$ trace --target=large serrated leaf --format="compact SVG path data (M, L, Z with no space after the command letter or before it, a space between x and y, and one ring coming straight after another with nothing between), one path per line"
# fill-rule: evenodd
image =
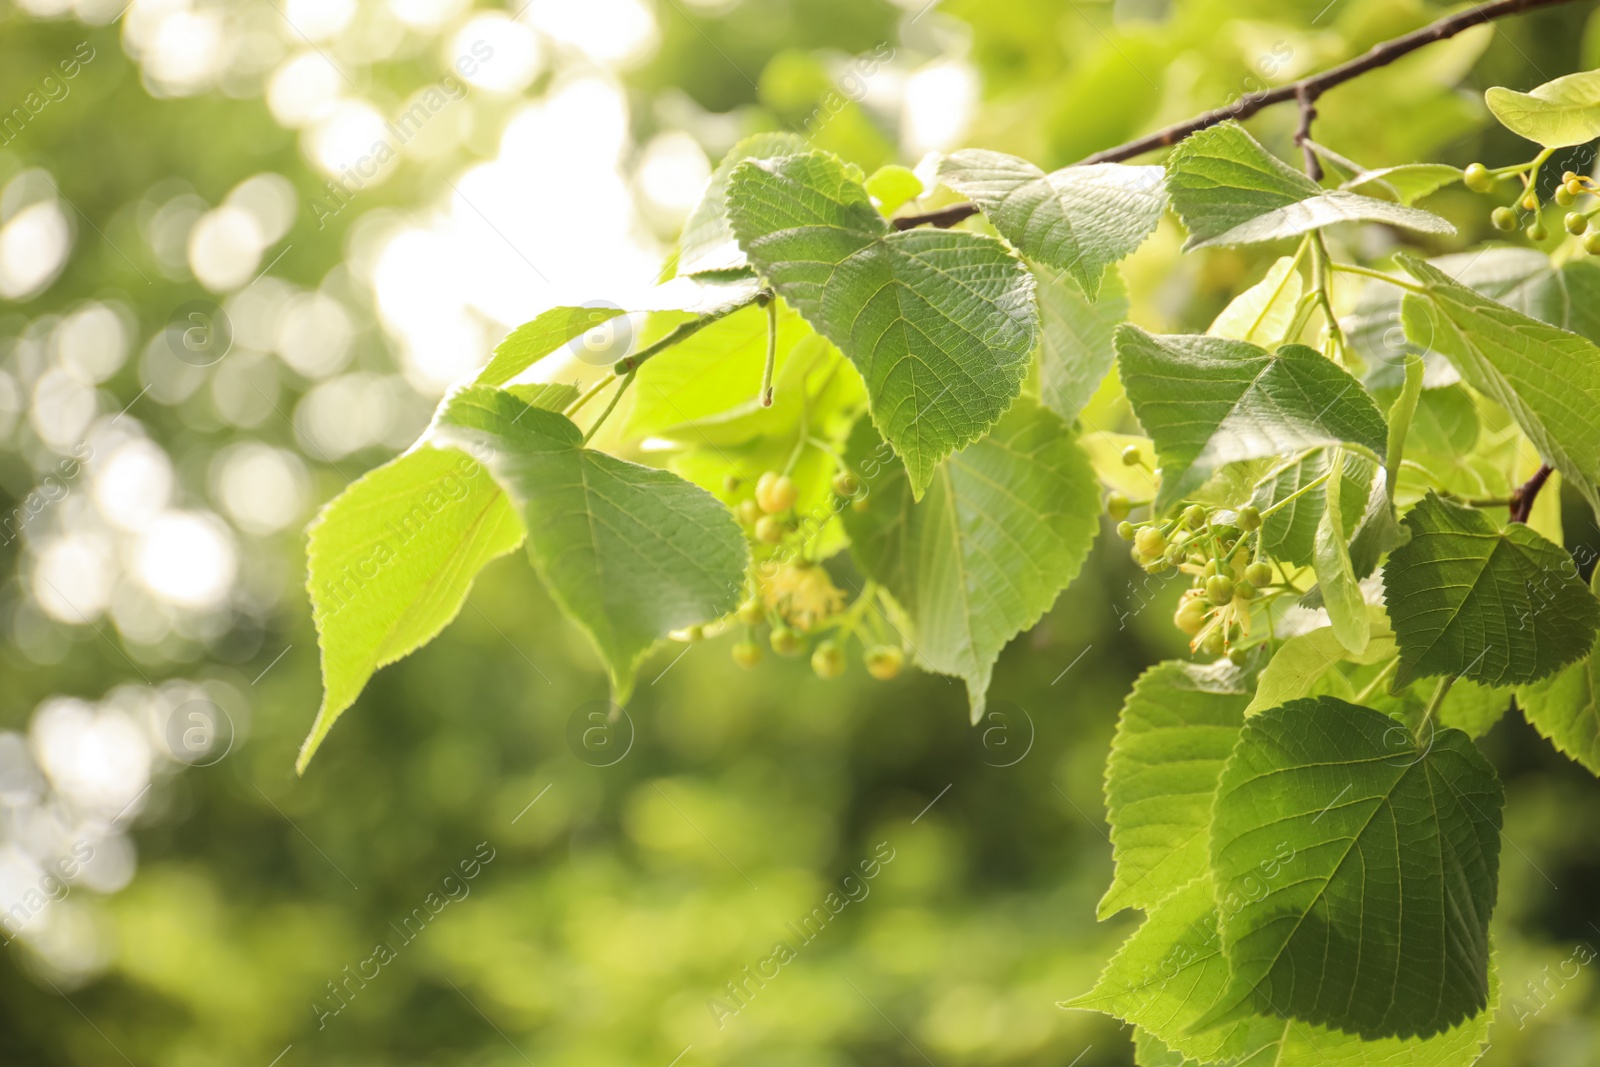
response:
M1232 971L1229 989L1199 1025L1262 1012L1300 1019L1369 1038L1426 1037L1449 1029L1483 1011L1488 1003L1488 923L1496 898L1503 790L1493 769L1462 732L1438 727L1417 747L1403 726L1381 713L1329 697L1297 701L1249 718L1219 783L1211 840L1212 873L1222 914L1221 942ZM1293 851L1293 878L1266 879L1264 892L1236 899L1239 886L1286 847Z
M974 724L983 716L992 668L1003 646L1038 620L1080 569L1097 530L1098 486L1087 457L1059 417L1028 400L1019 400L991 434L954 455L941 466L925 497L915 501L902 468L885 455L870 424L859 422L849 444L849 463L869 489L867 510L842 512L855 559L864 572L887 588L912 619L911 645L919 662L929 669L966 680Z
M1018 258L996 239L973 233L920 229L896 233L875 209L863 187L838 160L821 152L744 163L734 169L729 191L731 224L750 260L788 302L853 361L866 384L873 421L906 465L913 494L920 499L944 457L988 433L1019 393L1038 330L1032 276Z
M320 644L324 694L316 719L296 762L302 773L339 716L353 703L373 673L431 640L457 615L479 570L491 560L515 549L524 535L517 516L487 472L467 454L424 444L367 473L324 507L309 528L307 585Z
M1402 308L1406 335L1418 347L1442 351L1470 385L1505 408L1541 454L1600 511L1600 425L1593 413L1600 407L1600 347L1586 338L1533 319L1464 287L1433 265L1402 255L1399 262L1423 287L1423 293L1407 293Z
M1107 766L1105 790L1116 874L1098 909L1098 917L1103 920L1130 906L1149 910L1175 889L1207 872L1210 804L1223 766L1234 745L1250 698L1239 671L1223 660L1220 666L1205 667L1180 661L1167 661L1149 669L1137 680L1122 709Z
M1397 688L1426 675L1460 675L1491 687L1527 683L1549 675L1587 654L1600 622L1600 604L1579 578L1569 553L1519 522L1498 530L1483 512L1444 501L1430 492L1403 520L1412 538L1392 553L1384 571L1388 607L1400 652Z
M563 415L526 405L510 392L471 386L451 396L437 422L439 437L474 450L520 509L527 531L529 556L556 603L588 633L608 666L616 702L624 703L630 696L637 662L652 645L673 630L717 619L738 605L749 561L747 544L729 510L706 491L669 472L642 466L583 447L581 431Z
M1506 128L1546 148L1559 148L1585 144L1600 135L1600 69L1570 74L1544 83L1525 94L1503 87L1492 87L1485 92L1485 101L1493 114Z
M1355 443L1380 456L1386 446L1387 427L1373 400L1353 377L1314 350L1300 345L1286 345L1273 352L1247 342L1199 335L1153 335L1126 324L1117 331L1116 344L1122 382L1139 421L1154 441L1164 474L1155 507L1159 514L1204 483L1220 466L1240 460L1284 456L1320 445Z
M1107 270L1098 299L1091 301L1069 276L1036 269L1041 326L1039 357L1039 392L1041 403L1069 422L1075 421L1109 371L1115 357L1114 334L1116 326L1127 319L1129 303L1126 289L1115 266Z
M727 191L732 172L744 160L754 158L768 158L805 151L805 141L800 135L786 132L757 133L740 141L731 148L712 174L702 198L685 221L679 243L678 274L685 275L749 269L749 262L737 242L727 218Z
M1097 297L1104 269L1134 251L1156 228L1166 203L1161 167L1106 164L1068 167L1048 174L1027 160L989 150L965 149L943 159L938 174L945 184L973 200L1001 235L1028 258L1070 273L1092 301Z
M1167 187L1174 207L1190 234L1185 250L1221 245L1249 244L1291 237L1340 222L1373 221L1426 233L1452 234L1455 227L1432 213L1340 190L1328 191L1270 154L1236 122L1225 122L1187 137L1167 159Z

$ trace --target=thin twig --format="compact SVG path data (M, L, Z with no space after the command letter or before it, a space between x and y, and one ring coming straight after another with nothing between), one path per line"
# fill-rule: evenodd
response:
M1243 120L1272 105L1308 97L1313 101L1329 89L1393 62L1429 44L1451 38L1467 30L1504 17L1564 4L1575 0L1495 0L1440 19L1417 30L1374 46L1365 54L1315 75L1267 90L1246 94L1228 106L1218 108L1145 136L1087 156L1075 165L1124 161L1158 149L1170 147L1194 133L1229 120ZM959 204L922 215L903 216L892 221L896 229L903 230L922 225L949 227L976 213L976 205Z
M1510 512L1509 517L1511 521L1525 524L1529 518L1536 499L1552 472L1550 464L1541 464L1537 471L1522 485L1513 491L1509 504Z
M1299 106L1299 122L1294 139L1295 143L1301 147L1304 157L1306 174L1314 181L1320 182L1323 177L1323 169L1319 157L1311 140L1311 126L1318 113L1315 105L1316 91L1303 85L1296 96Z

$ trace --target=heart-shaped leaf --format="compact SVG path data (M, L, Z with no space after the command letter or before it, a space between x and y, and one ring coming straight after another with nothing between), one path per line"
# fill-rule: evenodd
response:
M1584 144L1600 136L1600 69L1566 75L1547 82L1526 93L1518 92L1504 87L1492 87L1485 92L1485 100L1490 110L1502 125L1521 136L1547 148L1559 148Z

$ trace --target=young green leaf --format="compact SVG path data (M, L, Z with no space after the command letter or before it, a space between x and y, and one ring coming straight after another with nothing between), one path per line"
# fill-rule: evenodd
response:
M1167 161L1167 187L1173 205L1190 234L1185 251L1211 246L1251 244L1291 237L1340 222L1373 221L1426 233L1452 234L1455 227L1432 213L1344 191L1328 191L1270 154L1236 122L1224 122L1183 139Z
M1273 346L1284 340L1302 293L1302 282L1294 257L1280 257L1269 269L1263 279L1234 298L1206 330L1209 335L1246 341L1266 347Z
M490 561L515 549L524 536L518 517L488 473L467 454L424 443L359 478L323 508L309 528L307 585L320 644L324 692L318 713L296 763L302 774L336 720L353 703L374 671L401 658L435 637L458 613L478 572Z
M1330 478L1323 486L1324 509L1314 535L1312 564L1334 634L1345 648L1355 656L1366 650L1370 635L1367 606L1353 569L1345 534L1341 503L1343 492L1342 465L1342 449L1335 447L1330 464L1338 464L1341 474L1339 479Z
M1294 702L1249 718L1219 783L1211 839L1212 874L1222 912L1221 941L1233 969L1229 989L1200 1026L1255 1012L1283 1015L1344 1030L1369 1039L1434 1035L1480 1013L1488 1005L1488 921L1496 900L1502 789L1493 769L1462 732L1439 727L1420 749L1403 726L1384 714L1329 697ZM1264 892L1235 901L1239 887L1286 848L1293 852L1293 878L1266 879Z
M853 361L866 383L874 423L906 465L914 497L922 497L944 457L988 433L1020 392L1037 332L1032 276L1017 257L995 239L973 233L930 230L891 231L860 184L837 159L819 152L745 163L735 169L729 189L730 219L743 249L778 292Z
M684 225L679 244L678 275L694 275L709 272L748 270L749 263L735 238L727 218L727 191L732 172L744 160L754 158L763 159L805 151L805 140L797 134L784 132L755 134L736 143L714 171L700 202L691 212Z
M1351 654L1339 640L1331 626L1317 628L1290 638L1281 645L1258 677L1256 691L1246 710L1246 715L1253 715L1301 698L1324 695L1354 697L1353 689L1337 668L1342 664L1373 665L1393 657L1395 653L1394 639L1382 607L1366 605L1371 639L1361 654Z
M1427 262L1401 255L1400 262L1424 287L1424 294L1408 293L1402 304L1406 335L1418 346L1444 352L1468 384L1506 408L1544 458L1585 495L1593 507L1600 511L1600 422L1592 414L1600 405L1600 347L1583 337L1533 319L1470 290Z
M1028 400L1019 400L990 435L954 455L940 467L925 497L915 501L902 467L886 455L870 425L863 419L850 437L849 464L869 489L869 508L842 512L855 560L865 573L885 586L910 615L914 630L909 639L918 659L928 669L965 678L974 724L982 718L991 671L1001 649L1017 634L1037 621L1081 568L1097 529L1098 487L1087 458L1059 417Z
M1035 267L1041 323L1039 359L1039 392L1041 403L1070 423L1076 420L1109 371L1115 356L1114 332L1117 325L1126 320L1129 305L1126 290L1116 267L1107 270L1098 299L1091 302L1070 276Z
M1026 257L1072 274L1091 301L1097 298L1104 269L1133 252L1156 228L1166 204L1161 167L1114 164L1071 166L1048 174L1027 160L988 150L964 149L944 158L938 173L945 185L973 199L1000 234Z
M1155 510L1160 513L1204 483L1221 466L1238 460L1267 458L1317 446L1352 442L1380 455L1386 443L1386 426L1373 400L1353 377L1311 348L1286 344L1274 353L1247 342L1197 335L1152 335L1128 323L1117 330L1116 347L1123 385L1140 423L1155 442L1163 473Z
M1409 512L1403 523L1411 532L1410 541L1393 552L1385 569L1386 599L1401 655L1396 688L1428 675L1458 675L1492 686L1527 683L1549 675L1587 654L1600 624L1600 604L1579 578L1569 553L1518 522L1498 530L1483 512L1448 502L1431 493Z
M1459 168L1444 164L1426 163L1422 164L1405 164L1358 173L1342 184L1341 189L1353 192L1382 193L1407 206L1445 186L1461 180L1464 172Z
M515 502L528 530L528 554L557 604L589 634L606 663L618 704L630 697L636 664L653 643L673 630L717 619L732 610L741 599L748 562L747 544L729 510L706 491L669 472L637 465L582 446L582 433L563 415L529 406L507 391L471 386L451 396L437 423L439 436L485 455L484 463Z
M1526 94L1503 87L1492 87L1485 92L1485 100L1491 112L1507 129L1546 148L1559 148L1585 144L1600 135L1600 69L1571 74L1543 83Z
M1239 733L1249 696L1239 670L1223 659L1218 665L1205 666L1169 660L1149 669L1137 680L1122 709L1107 766L1105 790L1116 874L1098 909L1098 918L1103 920L1130 906L1150 910L1172 891L1207 872L1210 805L1221 771Z

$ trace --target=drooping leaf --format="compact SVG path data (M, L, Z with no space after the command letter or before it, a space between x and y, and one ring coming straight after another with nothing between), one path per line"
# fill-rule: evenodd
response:
M1324 512L1324 494L1318 489L1306 489L1329 470L1331 448L1319 447L1296 455L1273 469L1255 488L1250 502L1263 513L1261 538L1263 546L1271 557L1303 566L1311 565L1316 531ZM1367 502L1375 468L1372 460L1358 453L1343 450L1341 480L1341 516L1344 536L1348 538L1357 526ZM1278 510L1265 513L1282 502Z
M485 464L518 507L527 530L529 557L560 608L590 635L610 671L615 701L625 703L631 693L636 664L654 642L676 629L717 619L738 605L749 561L746 542L730 512L710 494L670 472L644 467L583 447L581 432L565 416L528 406L510 392L472 386L453 395L438 420L439 436L485 454Z
M678 274L685 275L748 269L749 263L735 238L727 217L728 186L734 168L747 159L788 155L805 150L805 140L797 134L784 132L754 134L736 143L714 171L700 202L691 212L684 225L680 240Z
M1600 71L1585 71L1567 75L1544 83L1525 93L1497 86L1485 91L1485 101L1496 118L1511 131L1546 148L1559 148L1585 144L1600 136Z
M518 517L484 467L462 451L423 444L360 477L323 508L309 528L307 585L320 644L324 693L317 717L296 762L302 774L336 720L353 703L375 670L400 659L435 637L459 612L479 571L490 561L515 549L524 536Z
M1342 465L1342 449L1334 448L1330 466L1337 464L1342 476L1337 479L1331 478L1321 487L1325 505L1313 539L1312 564L1334 634L1349 652L1358 655L1364 651L1370 638L1367 606L1353 568L1344 530L1341 501L1343 493Z
M849 508L842 513L856 562L866 574L886 587L908 614L914 627L909 642L918 661L931 670L965 679L974 723L982 719L992 667L1005 644L1040 618L1081 567L1097 529L1098 487L1086 456L1058 416L1022 398L990 434L942 463L924 498L915 500L901 465L885 460L876 435L864 419L849 440L849 463L869 489L868 506L862 513Z
M1036 268L1041 326L1039 361L1039 392L1041 403L1069 422L1075 421L1109 371L1115 357L1114 334L1116 326L1127 319L1128 298L1120 275L1115 267L1108 268L1098 299L1091 302L1069 276Z
M1209 335L1246 341L1266 347L1275 346L1284 340L1302 292L1302 282L1293 257L1280 257L1269 269L1263 279L1234 298L1206 330Z
M1336 1028L1370 1039L1435 1035L1481 1013L1488 1004L1488 921L1496 900L1502 789L1493 769L1462 732L1439 727L1420 749L1402 725L1381 713L1326 696L1292 703L1249 718L1219 783L1211 839L1212 874L1222 915L1220 940L1232 970L1229 990L1201 1023L1212 1023L1256 1012L1281 1015ZM1292 850L1293 878L1266 879L1263 894L1238 896L1242 886L1285 848Z
M1167 160L1167 188L1174 207L1190 234L1185 251L1211 246L1251 244L1291 237L1340 222L1373 221L1426 233L1453 234L1454 226L1432 213L1345 191L1327 190L1270 154L1236 122L1225 122L1185 138Z
M1122 709L1107 766L1105 791L1116 872L1112 884L1098 906L1098 917L1103 920L1130 906L1149 910L1172 891L1207 872L1210 805L1222 768L1236 740L1249 697L1239 671L1224 660L1208 668L1181 661L1167 661L1149 669L1137 680Z
M1126 324L1117 330L1116 345L1122 381L1137 418L1155 443L1163 475L1155 510L1161 512L1202 484L1218 468L1230 462L1287 455L1316 446L1352 442L1381 455L1386 441L1386 427L1373 400L1353 377L1315 351L1302 345L1285 345L1273 353L1247 342L1196 335L1153 335Z
M939 177L946 185L972 199L1002 236L1028 258L1071 274L1091 300L1097 297L1104 269L1134 251L1155 229L1166 204L1161 167L1114 164L1071 166L1048 174L1027 160L988 150L966 149L947 156L940 164Z
M1549 675L1586 654L1600 625L1600 604L1578 577L1569 553L1518 522L1498 530L1483 512L1445 501L1430 493L1407 514L1403 524L1412 532L1409 542L1392 553L1385 569L1386 599L1401 655L1396 687L1428 675L1460 675L1490 686L1527 683Z
M922 497L943 458L989 431L1019 393L1038 330L1031 273L996 239L972 233L922 229L892 232L858 181L833 156L811 153L773 160L747 161L735 169L729 189L730 219L743 249L777 291L854 362L866 385L874 424L906 464L913 496Z
M1407 206L1445 186L1461 180L1463 173L1462 169L1445 164L1426 163L1422 164L1405 164L1358 173L1342 184L1341 189L1371 195L1377 193L1384 194Z
M1600 511L1600 422L1592 414L1600 404L1600 348L1584 337L1535 320L1473 292L1426 262L1402 255L1401 264L1424 286L1424 294L1408 293L1402 305L1406 334L1417 345L1443 351L1468 383L1507 410L1541 454Z
M1549 677L1516 689L1516 701L1528 722L1560 751L1595 774L1600 776L1600 637L1586 657ZM1600 567L1590 581L1600 586Z

